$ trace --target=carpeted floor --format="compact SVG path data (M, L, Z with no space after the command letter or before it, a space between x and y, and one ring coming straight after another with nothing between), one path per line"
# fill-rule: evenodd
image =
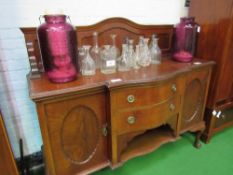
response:
M183 135L181 139L173 143L169 143L161 147L155 151L144 156L138 157L131 160L127 162L122 166L114 170L109 169L111 168L105 168L91 175L229 175L233 174L233 127L225 130L217 134L212 138L210 143L206 144L202 143L202 147L199 149L197 149L192 146L194 138L193 135L188 133ZM39 175L43 175L43 168L38 172L32 174Z
M108 168L98 171L92 175L229 175L233 174L233 128L229 128L219 133L214 136L209 144L205 144L203 143L201 148L197 149L192 146L192 143L195 137L191 134L184 134L181 139L173 143L169 143L163 146L157 150L147 155L135 158L129 161L122 166L114 170Z

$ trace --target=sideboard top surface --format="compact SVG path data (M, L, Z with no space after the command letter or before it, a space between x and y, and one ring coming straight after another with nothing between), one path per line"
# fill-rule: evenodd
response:
M24 34L29 57L29 61L34 61L30 69L37 69L41 76L40 78L32 79L29 73L28 80L30 95L31 99L36 100L58 96L62 96L64 95L84 92L88 91L92 92L101 90L102 92L107 88L111 90L128 86L137 86L141 84L157 82L165 80L189 71L196 68L208 65L213 65L213 62L209 62L198 59L194 59L193 62L187 63L181 63L173 61L169 56L171 52L173 29L173 25L145 25L139 24L124 18L111 18L89 26L78 26L76 29L78 47L87 44L92 44L92 36L93 32L97 31L99 36L98 38L100 46L107 43L111 44L110 34L114 33L117 34L116 43L117 47L120 48L126 37L133 39L137 44L139 36L149 37L153 34L156 33L159 39L159 46L161 49L164 57L161 65L150 65L149 67L141 68L138 70L133 70L125 72L117 72L113 74L106 75L97 70L95 76L85 77L79 74L77 80L68 83L58 84L51 83L47 78L42 68L41 56L39 50L38 41L36 33L36 28L21 28ZM197 62L201 64L193 64Z
M161 81L189 72L190 70L202 67L211 66L215 63L210 61L205 61L194 58L193 62L187 63L182 63L174 61L169 58L164 58L161 64L157 65L151 65L148 67L141 68L137 70L133 70L124 72L117 72L113 74L103 74L98 70L96 71L96 75L92 76L83 76L79 74L77 79L74 81L66 83L57 84L50 82L44 72L41 77L37 79L30 79L29 75L28 80L30 94L30 98L34 100L39 100L43 98L53 97L54 96L77 92L81 92L84 90L95 90L99 89L104 90L105 86L111 89L128 86L137 86L141 84L152 83Z

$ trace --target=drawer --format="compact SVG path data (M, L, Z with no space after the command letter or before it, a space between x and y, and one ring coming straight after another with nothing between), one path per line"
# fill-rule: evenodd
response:
M111 98L111 110L113 111L124 108L128 108L137 107L159 103L162 101L166 100L177 94L180 89L180 84L178 80L174 80L168 82L157 85L150 86L134 87L129 87L117 90L111 91L110 96L111 94L110 100Z
M180 106L180 96L176 96L172 98L165 101L164 102L152 105L143 106L136 109L135 110L125 109L120 110L113 114L112 119L112 131L120 135L121 134L132 132L154 128L166 123L178 114Z

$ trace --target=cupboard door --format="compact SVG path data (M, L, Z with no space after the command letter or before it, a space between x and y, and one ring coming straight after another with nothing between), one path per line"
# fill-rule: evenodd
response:
M231 24L228 29L226 36L227 40L225 42L225 48L224 48L222 57L223 63L221 66L221 71L219 74L219 78L218 85L217 89L216 96L217 105L222 105L230 102L233 103L233 61L233 6L232 7L232 15L231 19L228 20L229 24ZM232 0L232 6L233 4L233 2Z
M52 160L54 169L52 172L57 175L62 175L66 174L73 175L78 173L89 172L98 167L100 167L107 162L107 144L106 137L102 134L102 130L105 125L106 121L105 106L105 98L104 94L98 94L89 96L79 97L62 100L58 100L53 102L44 103L45 116L39 116L44 118L40 120L45 120L48 139L49 141L49 145L45 145L45 149L49 149L51 156L50 160Z
M184 93L183 102L183 107L181 119L181 130L185 130L191 127L192 127L202 121L203 121L203 113L207 91L207 86L209 78L209 72L208 70L204 70L202 71L197 71L189 72L191 73L186 76L186 81Z
M216 63L212 76L212 79L210 87L210 93L208 96L208 102L207 107L212 110L217 107L226 108L230 103L233 104L232 96L231 96L233 80L232 76L233 72L233 66L232 64L233 56L232 57L233 52L233 0L191 0L190 3L189 12L189 16L195 16L195 20L201 27L200 33L198 35L198 39L196 57L207 60L214 60Z

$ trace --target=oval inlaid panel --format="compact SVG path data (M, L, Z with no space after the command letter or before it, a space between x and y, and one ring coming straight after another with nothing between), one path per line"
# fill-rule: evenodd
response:
M90 108L83 106L80 106L73 108L64 119L61 131L61 142L64 153L68 159L72 161L74 163L81 164L87 162L91 159L95 152L97 148L99 136L99 126L97 118L94 112Z
M202 91L202 85L200 81L201 80L195 79L194 80L190 82L186 88L184 99L184 105L183 118L186 122L190 122L196 117L198 112L200 109L203 94Z

